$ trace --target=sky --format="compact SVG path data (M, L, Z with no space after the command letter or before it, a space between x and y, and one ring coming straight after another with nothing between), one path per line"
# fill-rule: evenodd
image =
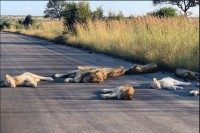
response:
M179 10L179 11L181 10L176 7L178 6L166 5L167 4L163 5L153 6L152 1L89 1L91 9L93 12L97 7L101 6L104 11L104 15L108 15L107 14L110 10L116 12L122 11L125 16L133 15L135 16L144 15L148 12L153 11L162 7L168 7L170 6L175 8ZM1 1L1 15L27 15L29 14L35 16L42 16L44 15L44 11L48 2L49 1ZM189 11L193 13L193 15L191 15L196 17L199 16L199 6L189 9Z

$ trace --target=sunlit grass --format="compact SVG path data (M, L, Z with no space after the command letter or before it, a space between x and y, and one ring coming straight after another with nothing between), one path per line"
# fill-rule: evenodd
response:
M154 62L172 69L179 67L186 68L194 70L199 70L199 21L185 18L163 18L161 19L153 17L141 17L133 20L123 21L109 21L107 22L103 21L89 22L87 30L81 25L77 25L78 36L71 36L68 41L72 43L77 43L101 52L111 53L117 56L127 59L132 60L136 60L142 62Z
M50 40L54 40L57 36L61 36L63 32L63 28L62 24L64 24L60 21L44 21L39 24L39 28L31 27L28 29L23 28L21 29L17 29L14 27L10 28L12 29L6 29L9 31L16 32L27 35L39 37L44 38Z
M180 67L199 71L199 23L198 19L191 19L182 17L176 18L161 18L163 19L152 17L138 17L131 20L125 20L119 21L115 20L111 21L90 21L88 24L88 28L82 27L84 26L78 24L76 25L78 33L76 36L72 35L68 35L63 39L72 45L80 45L94 50L100 52L107 53L121 57L125 59L134 60L145 63L154 62L160 65L173 69ZM45 38L49 40L53 40L59 36L61 36L63 31L62 22L58 21L49 21L47 22L42 22L40 28L38 29L27 30L23 29L17 32L29 35L31 35ZM12 29L10 30L17 31Z

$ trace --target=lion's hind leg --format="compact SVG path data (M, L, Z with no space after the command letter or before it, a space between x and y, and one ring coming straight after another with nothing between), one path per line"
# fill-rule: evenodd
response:
M179 86L179 85L182 86L190 86L192 84L190 82L186 83L188 82L183 82L175 80L177 81L174 83L174 85Z
M26 78L25 83L26 86L31 87L37 87L37 82L35 81L31 78Z
M41 76L28 72L27 72L23 74L27 75L25 76L30 76L31 77L35 80L37 81L44 80L49 81L53 81L53 79L51 77L47 77Z
M87 71L97 69L100 67L92 66L79 66L77 67L78 69L79 70Z
M113 88L115 89L103 89L102 92L105 93L109 93L117 91L117 89Z
M108 99L117 98L118 96L118 94L116 92L114 93L101 94L101 98L104 99Z
M73 78L74 78L77 73L80 73L80 70L74 70L76 71L72 71L65 73L67 74L63 74L57 73L52 76L55 78L70 78L68 77Z

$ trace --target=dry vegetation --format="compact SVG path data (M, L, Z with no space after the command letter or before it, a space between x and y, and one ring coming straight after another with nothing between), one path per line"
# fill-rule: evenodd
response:
M152 17L138 17L131 20L125 20L119 21L115 20L111 21L96 21L94 22L90 21L87 28L83 27L84 26L78 24L76 25L78 32L77 36L68 35L64 37L66 43L70 43L72 45L80 45L100 52L107 53L121 57L125 59L134 60L146 63L149 62L154 62L160 65L173 69L180 67L199 71L199 23L198 19L191 19L182 17L176 18L161 18L163 19ZM27 30L23 29L17 32L25 34L42 37L47 39L52 40L62 35L63 28L62 26L62 22L56 21L51 21L47 22L42 22L40 28L38 29ZM11 31L16 31L15 29L11 29Z

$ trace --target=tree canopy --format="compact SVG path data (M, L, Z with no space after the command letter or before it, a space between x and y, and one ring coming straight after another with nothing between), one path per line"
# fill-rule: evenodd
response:
M192 7L194 7L198 5L199 5L199 0L153 0L153 4L155 5L164 3L167 4L177 5L178 7L179 8L183 11L185 16L188 16L187 12L188 14L188 9Z
M65 7L66 3L65 0L49 0L49 3L48 1L47 6L44 12L45 16L43 17L48 18L48 17L51 18L56 18L61 19L63 15L63 11Z

